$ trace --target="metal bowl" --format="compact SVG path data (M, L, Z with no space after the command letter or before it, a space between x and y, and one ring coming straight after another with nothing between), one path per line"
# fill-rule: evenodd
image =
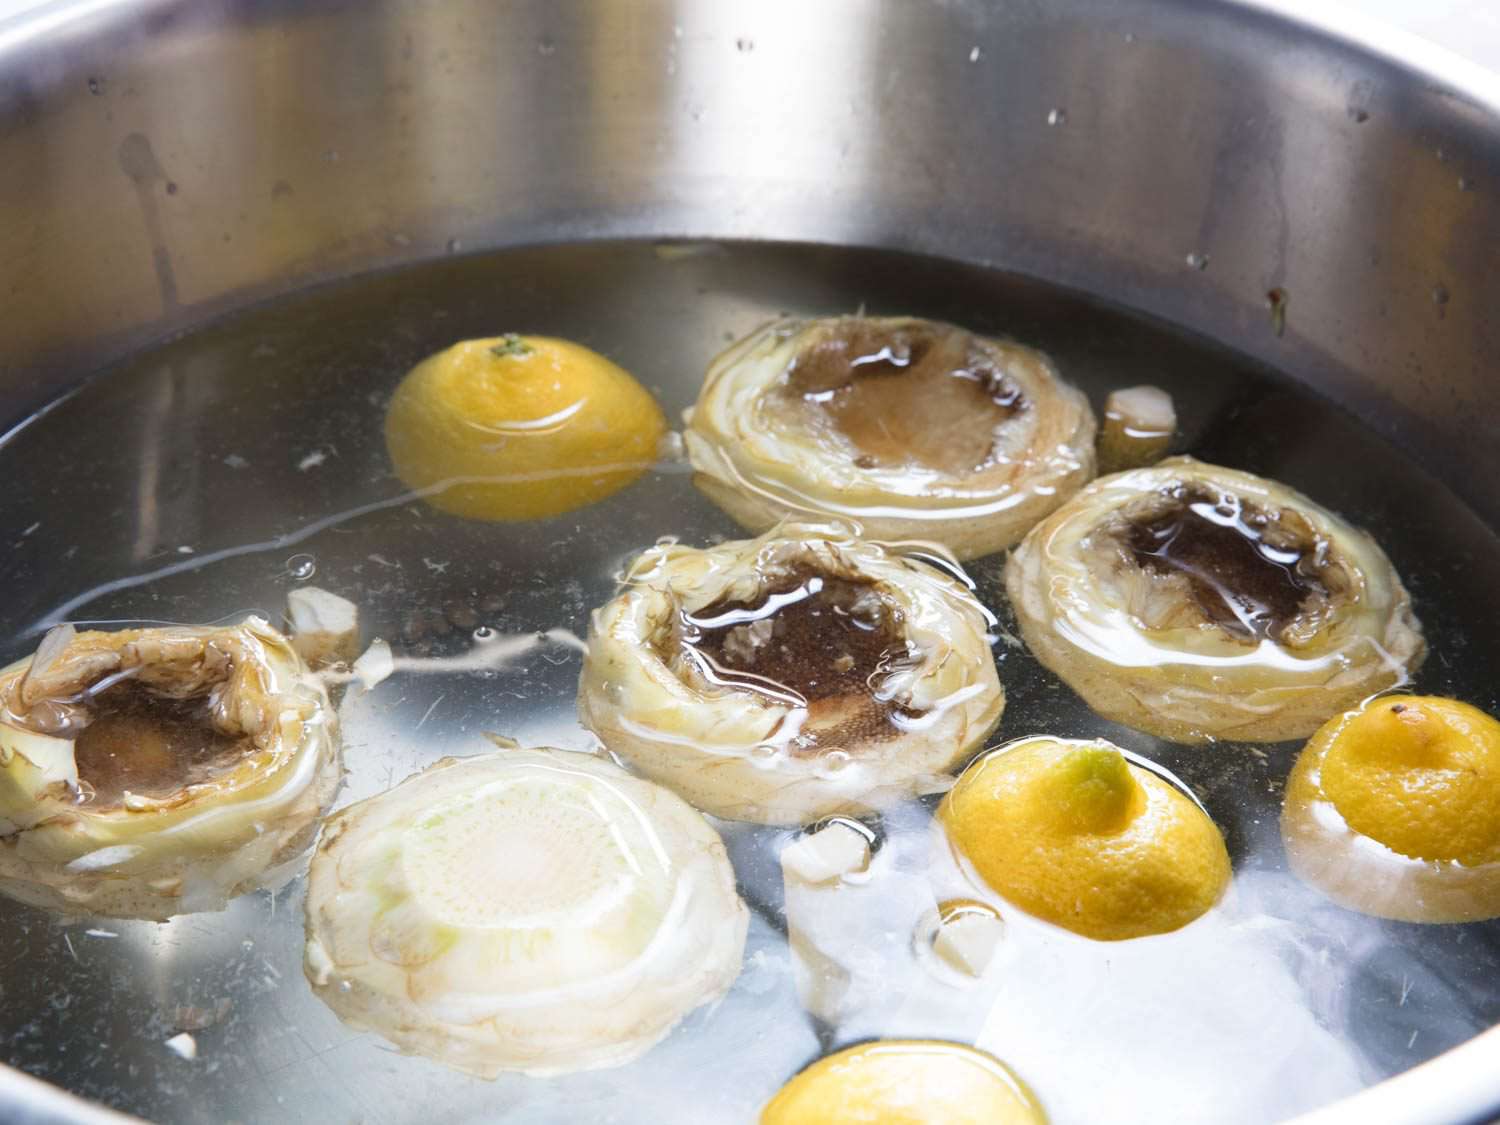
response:
M1359 30L1332 4L1286 0L1057 0L1030 2L847 0L508 2L69 0L0 24L0 424L18 421L90 372L137 347L257 300L324 280L455 252L517 244L629 237L795 240L910 250L1010 270L1093 293L1225 343L1334 397L1439 477L1491 525L1500 528L1500 432L1493 375L1500 367L1494 279L1500 248L1500 78L1404 36ZM1500 1113L1500 1029L1305 1121L1470 1122ZM8 1120L108 1120L17 1074L0 1074L0 1103Z

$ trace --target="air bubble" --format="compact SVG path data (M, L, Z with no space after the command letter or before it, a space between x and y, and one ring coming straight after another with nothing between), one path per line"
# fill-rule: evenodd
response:
M818 771L821 776L830 777L837 775L847 769L852 762L851 756L847 751L835 749L826 752L818 758Z
M780 761L782 754L781 748L775 744L764 743L753 746L748 754L752 764L762 768L770 768L774 766Z
M473 640L477 643L485 643L494 640L497 634L495 630L486 626L481 626L474 629L471 635Z
M1065 109L1059 107L1050 109L1047 116L1047 124L1054 127L1066 124L1067 120L1067 113Z
M1190 252L1186 257L1186 264L1191 268L1200 271L1206 270L1210 260L1208 254L1200 254L1196 252Z
M296 581L307 581L316 575L317 566L315 557L310 554L296 554L287 559L285 564L286 574Z

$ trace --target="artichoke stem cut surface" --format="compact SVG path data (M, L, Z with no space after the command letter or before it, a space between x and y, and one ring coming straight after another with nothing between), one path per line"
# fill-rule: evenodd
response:
M543 748L502 750L463 759L445 758L386 793L348 807L330 820L311 865L306 902L306 973L315 991L344 1021L382 1034L404 1050L489 1079L508 1071L545 1075L624 1064L648 1050L691 1010L724 994L739 972L748 922L722 842L702 816L668 792L589 754Z

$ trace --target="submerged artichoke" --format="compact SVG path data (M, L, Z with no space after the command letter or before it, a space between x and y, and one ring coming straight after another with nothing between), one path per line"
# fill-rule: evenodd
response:
M1007 590L1028 648L1102 716L1161 737L1188 742L1223 739L1263 742L1305 737L1338 712L1406 680L1426 652L1422 632L1400 578L1374 538L1286 485L1250 474L1177 456L1147 468L1101 477L1036 526L1007 562Z
M832 526L788 524L755 540L733 541L702 550L668 544L646 551L630 566L621 595L594 612L580 685L579 718L611 751L713 815L767 824L804 824L828 815L882 809L909 796L947 788L948 772L976 750L1000 719L1005 697L990 648L987 613L960 579L920 559L941 561L936 548L905 545L913 557Z
M443 759L390 791L346 808L329 821L311 865L306 902L306 973L319 997L351 1025L379 1032L404 1050L486 1078L511 1070L540 1075L624 1064L651 1048L689 1011L726 993L739 971L748 921L723 844L703 817L671 793L592 755L543 748Z
M836 518L854 522L871 538L893 540L913 538L941 542L963 560L1008 548L1093 476L1095 420L1084 394L1062 380L1047 357L1023 345L980 337L954 326L912 317L856 317L775 322L733 345L713 362L683 436L699 488L745 527L759 533L786 519Z
M222 909L230 898L275 880L283 866L306 848L341 778L335 715L325 690L283 636L258 617L236 626L164 628L77 633L68 625L49 633L35 655L0 672L0 891L23 902L64 913L161 920L181 913Z

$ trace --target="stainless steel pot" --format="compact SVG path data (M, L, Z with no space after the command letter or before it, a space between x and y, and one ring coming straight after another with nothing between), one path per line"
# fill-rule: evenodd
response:
M1226 343L1334 396L1425 464L1494 526L1500 526L1500 447L1494 374L1500 370L1500 79L1406 37L1360 32L1330 3L1178 1L772 0L740 5L701 0L514 2L79 0L51 5L0 26L0 423L18 420L106 361L231 308L312 282L464 249L603 237L768 238L899 248L994 265L1102 295ZM1500 1029L1307 1121L1471 1122L1500 1113ZM19 1076L0 1076L0 1105L9 1120L106 1119Z

